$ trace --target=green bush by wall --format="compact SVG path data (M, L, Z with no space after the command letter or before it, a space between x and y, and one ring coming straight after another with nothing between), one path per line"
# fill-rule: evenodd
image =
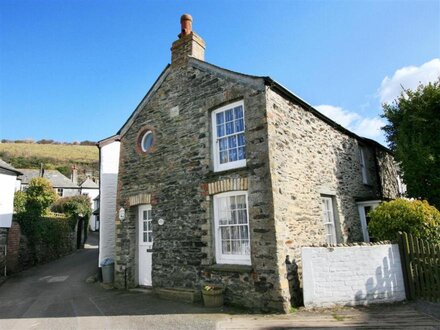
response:
M398 231L402 231L433 243L440 243L440 211L426 201L414 200L397 199L392 201L383 203L374 210L369 213L371 220L368 226L370 232L377 240L392 240L396 239Z

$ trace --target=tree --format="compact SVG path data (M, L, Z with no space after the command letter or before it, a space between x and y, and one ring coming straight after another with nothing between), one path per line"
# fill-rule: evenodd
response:
M14 211L17 213L21 213L25 212L26 198L26 192L22 191L16 191L14 197Z
M58 199L51 207L52 212L64 213L67 215L84 218L88 218L92 215L92 210L90 200L88 196L84 195L77 195L79 196L66 197Z
M415 90L404 90L398 98L392 103L383 105L384 112L383 117L387 119L389 123L384 128L389 145L401 167L403 179L407 186L407 192L409 196L428 200L433 205L440 209L440 80L426 85L421 85Z
M370 220L368 228L373 237L379 240L392 240L396 239L398 232L401 231L429 241L435 243L440 243L440 212L426 201L401 199L397 199L392 201L383 203L374 210L369 213Z
M27 214L39 217L48 213L49 207L58 197L53 188L51 184L47 179L41 177L30 179L29 185L26 191L26 196L25 209Z

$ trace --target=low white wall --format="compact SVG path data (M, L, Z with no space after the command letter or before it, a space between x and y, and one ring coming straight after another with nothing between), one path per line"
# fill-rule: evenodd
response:
M324 247L306 247L302 249L303 283L304 303L305 307L326 307L338 305L363 305L371 303L378 303L400 301L405 300L405 291L398 245L386 244L380 245L337 247L328 248Z

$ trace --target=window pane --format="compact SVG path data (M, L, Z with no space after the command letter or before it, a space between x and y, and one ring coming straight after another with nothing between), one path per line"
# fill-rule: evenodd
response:
M244 131L244 123L243 119L238 119L240 120L235 121L235 132L239 132Z
M228 122L230 123L226 123L226 134L228 134L229 135L234 133L234 126L233 122Z
M237 106L239 107L234 108L235 116L236 120L238 118L242 118L243 116L243 110L242 106Z
M234 240L238 240L240 237L239 232L239 228L238 226L234 226L232 227L231 228L231 238Z
M237 153L237 149L233 148L235 149L230 149L229 152L229 161L236 161L237 159L238 154Z
M219 143L220 151L226 150L228 147L228 140L227 138L223 138L219 140Z
M144 151L147 151L152 146L153 142L153 136L152 132L148 132L144 137L143 142L143 147Z
M244 253L242 254L246 255L250 255L250 246L249 241L244 241L243 243L242 241L243 251Z
M143 242L148 242L148 234L149 233L145 232L143 234Z
M220 154L220 162L221 164L229 162L228 161L228 152L226 151L221 151Z
M222 241L222 253L225 254L230 254L231 248L231 242L229 240L226 240Z
M218 125L224 123L224 112L220 112L216 114L216 124Z
M225 112L226 122L234 120L233 119L233 111L231 108L230 110L226 110Z
M240 231L240 238L243 240L248 240L249 238L248 226L247 225L245 226L240 226L241 230Z
M230 209L232 210L236 209L236 198L235 196L231 196L229 197L229 201Z
M224 240L229 240L231 238L230 227L222 227L221 230L221 239Z
M236 224L237 222L237 212L236 210L232 210L231 213L230 224Z
M238 157L236 157L240 160L241 160L246 158L245 149L244 147L239 147L238 150Z
M234 148L237 146L237 138L236 136L232 136L228 138L228 145L229 149Z
M220 137L224 136L225 134L225 127L222 123L222 125L217 126L217 136Z
M149 230L148 227L148 222L144 221L143 224L143 229L144 231L148 231Z
M230 242L233 244L231 246L232 250L232 254L240 255L241 254L240 251L240 245L238 241L234 241Z
M148 218L147 211L143 211L143 220L149 219Z
M238 146L244 146L245 144L245 139L244 134L239 134L237 135L238 141Z
M245 195L238 195L240 196L236 196L236 199L237 207L242 209L246 207L246 200Z
M246 224L247 222L247 217L246 208L245 210L241 210L237 211L237 223L242 224Z

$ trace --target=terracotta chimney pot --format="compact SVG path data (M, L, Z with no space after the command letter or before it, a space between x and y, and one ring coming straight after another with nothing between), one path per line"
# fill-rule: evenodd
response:
M190 34L191 34L192 30L192 16L188 14L183 14L185 15L182 15L180 20L181 24L181 33L179 34L179 38L181 38Z

